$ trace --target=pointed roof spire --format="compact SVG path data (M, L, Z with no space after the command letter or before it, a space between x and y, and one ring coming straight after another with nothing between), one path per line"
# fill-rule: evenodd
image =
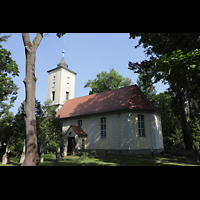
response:
M78 74L74 72L69 69L68 70L68 66L65 61L64 56L65 51L64 48L65 45L64 44L65 40L64 39L63 45L62 58L60 62L58 63L56 68L52 69L47 71L48 73L56 69L61 68L62 68L71 73L75 75Z
M64 56L65 51L63 49L62 53L63 53L61 61L57 64L57 67L63 66L68 68L68 66L65 61Z

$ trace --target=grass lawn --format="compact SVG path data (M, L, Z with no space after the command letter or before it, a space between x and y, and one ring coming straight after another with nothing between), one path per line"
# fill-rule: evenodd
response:
M62 161L58 162L56 162L56 156L53 154L45 154L44 162L40 165L43 166L196 166L200 165L200 164L196 162L192 156L188 156L184 153L180 154L179 152L174 158L168 157L162 154L156 154L152 159L151 154L128 155L121 155L123 154L118 155L110 154L106 155L104 154L100 154L98 158L93 158L95 159L88 158L83 160L79 159L79 156L70 156L64 157ZM19 166L19 159L15 158L10 158L10 160L11 164L6 165L2 165L0 161L0 166Z
M45 157L44 163L42 163L42 166L196 166L200 164L196 162L195 162L193 158L186 158L188 157L181 156L174 158L167 158L162 155L163 154L157 154L153 159L150 154L132 155L112 155L110 154L106 156L105 154L101 154L98 158L90 159L92 158L85 159L83 160L79 159L79 156L70 156L64 157L62 161L60 162L56 162L56 158L55 155L50 154L46 154Z

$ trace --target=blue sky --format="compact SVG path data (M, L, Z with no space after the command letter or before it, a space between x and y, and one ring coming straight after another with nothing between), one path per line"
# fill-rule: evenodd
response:
M36 54L36 65L35 72L37 80L36 85L36 98L42 103L46 101L48 77L47 71L56 67L62 57L63 43L65 39L65 60L68 65L69 69L77 73L75 85L75 97L85 96L89 94L89 88L84 88L84 84L90 79L94 79L99 72L104 71L109 71L110 68L114 68L120 75L130 78L134 84L136 83L138 74L134 74L131 70L128 69L128 62L139 62L145 59L144 49L140 47L136 49L133 47L138 43L138 39L129 39L129 33L68 33L59 39L54 32L47 35L45 35L41 42ZM3 47L12 52L11 55L18 65L20 73L19 77L14 78L14 82L21 88L18 91L18 97L14 104L14 107L9 110L15 114L25 98L25 88L23 82L22 82L25 77L25 52L21 33L12 33L11 36L6 43L2 43ZM167 87L168 86L161 83L155 84L157 93L164 92ZM32 33L31 32L30 37L32 41L36 34ZM0 35L0 36L7 35L11 35L4 33Z

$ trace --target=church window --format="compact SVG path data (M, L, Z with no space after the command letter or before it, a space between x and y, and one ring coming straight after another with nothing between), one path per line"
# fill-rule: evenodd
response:
M55 99L55 91L53 91L52 94L52 101L56 100Z
M82 124L82 120L78 120L78 126L80 126L81 128Z
M53 80L55 80L55 76L53 76Z
M84 139L82 139L82 150L84 150L85 149L84 144Z
M138 115L138 130L139 136L145 136L145 130L144 119L144 115Z
M101 117L100 120L100 129L101 137L106 137L106 117Z
M66 92L66 100L70 99L69 98L69 92Z
M55 82L53 82L53 86L51 87L55 88Z

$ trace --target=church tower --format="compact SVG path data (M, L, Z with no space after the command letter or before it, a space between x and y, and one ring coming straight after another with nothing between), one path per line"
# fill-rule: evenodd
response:
M64 56L65 51L63 49L62 53L63 53L61 61L57 64L57 67L48 71L48 77L47 96L47 100L49 99L53 101L53 105L57 105L58 107L57 109L59 110L67 100L74 98L75 92L75 75L78 74L74 72L69 69L68 66L65 61Z

